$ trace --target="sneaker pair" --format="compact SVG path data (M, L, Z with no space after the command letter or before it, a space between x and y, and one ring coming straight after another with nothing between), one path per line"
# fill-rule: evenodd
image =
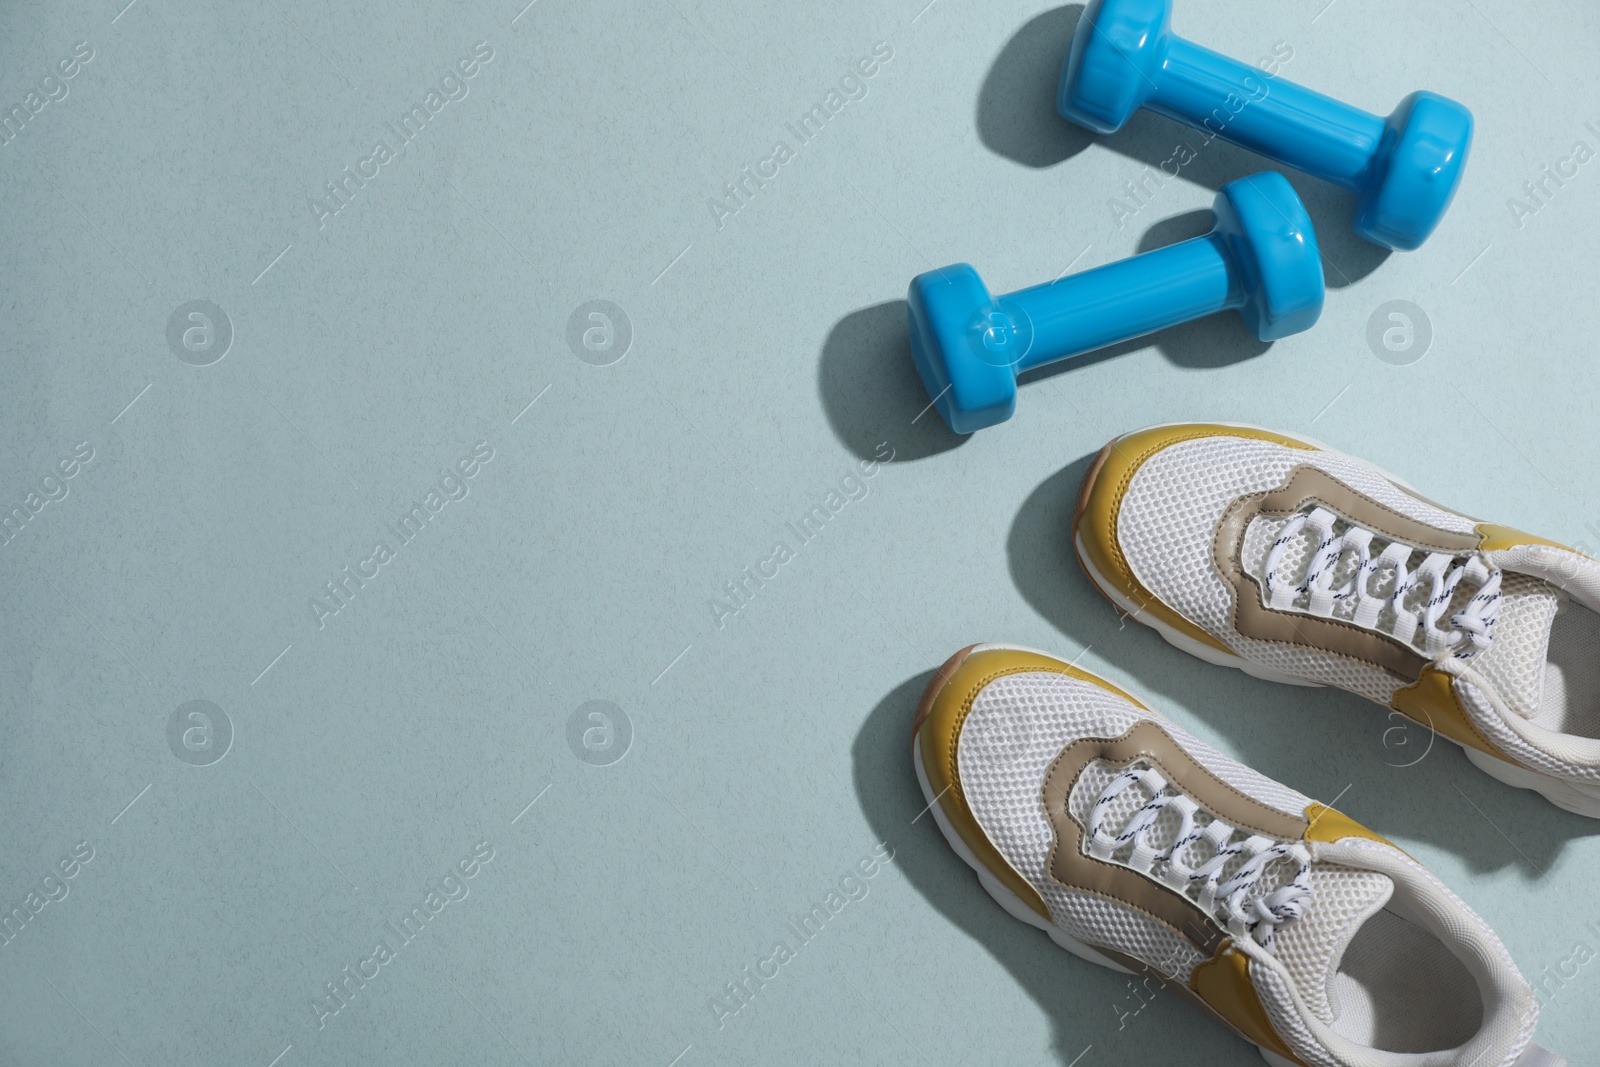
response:
M950 843L1004 908L1091 963L1159 980L1222 1019L1277 1067L1556 1067L1567 1062L1532 1042L1539 1004L1502 943L1482 919L1408 854L1357 822L1231 759L1105 680L1042 652L1005 645L973 645L945 662L924 693L913 727L913 763L932 814ZM1086 573L1113 604L1188 653L1274 681L1345 688L1410 717L1465 749L1471 762L1506 783L1537 791L1565 810L1600 818L1600 564L1572 549L1442 508L1383 470L1305 438L1240 425L1188 424L1148 429L1113 440L1092 463L1076 503L1073 544Z

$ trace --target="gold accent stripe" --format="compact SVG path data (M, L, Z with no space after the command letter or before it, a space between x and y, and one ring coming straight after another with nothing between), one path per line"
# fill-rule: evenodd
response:
M1462 706L1453 686L1453 676L1433 666L1426 667L1416 682L1395 691L1391 698L1390 706L1425 727L1459 744L1474 748L1498 759L1518 765L1517 761L1502 753L1478 728Z
M1249 957L1233 949L1231 940L1222 945L1212 959L1197 966L1191 974L1190 988L1208 1007L1249 1041L1273 1052L1294 1064L1305 1066L1274 1028L1249 975Z
M1566 545L1502 525L1486 522L1479 522L1475 528L1479 536L1478 550L1486 552L1497 551L1527 545L1541 545L1562 549L1584 557L1591 558Z
M1340 812L1326 805L1314 802L1306 808L1305 814L1309 824L1303 838L1306 842L1333 843L1352 837L1367 839L1398 848L1385 838Z

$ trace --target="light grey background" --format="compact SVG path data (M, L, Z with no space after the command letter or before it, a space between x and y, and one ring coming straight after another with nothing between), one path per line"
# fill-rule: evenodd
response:
M1173 419L1241 420L1314 435L1405 475L1437 500L1568 542L1600 543L1593 267L1600 163L1589 163L1520 219L1508 201L1598 133L1600 9L1581 2L1181 4L1178 31L1247 60L1291 48L1281 74L1383 113L1415 87L1465 100L1480 125L1456 206L1424 250L1385 258L1349 234L1350 197L1293 175L1319 227L1331 289L1320 325L1268 349L1220 316L1024 385L1015 420L959 443L927 415L904 342L904 286L916 272L967 259L999 293L1202 232L1215 188L1267 164L1218 142L1118 224L1110 199L1197 135L1147 115L1113 139L1090 139L1053 118L1054 71L1081 8L948 0L819 5L685 1L188 4L97 2L0 9L0 104L21 103L83 41L94 57L0 149L6 338L0 410L0 504L50 500L0 552L1 904L21 906L81 841L94 853L0 952L0 1061L10 1064L1049 1063L1240 1062L1254 1053L1169 994L1143 1005L1119 977L1076 961L993 905L920 811L906 746L911 711L929 672L960 645L995 639L1057 650L1159 702L1190 730L1394 837L1493 922L1530 978L1555 972L1540 1038L1578 1061L1600 1042L1600 970L1569 963L1577 943L1600 948L1597 826L1491 781L1349 695L1278 688L1183 657L1095 597L1071 561L1064 528L1086 459L1112 434ZM321 224L310 202L363 158L481 40L493 53L415 139ZM334 1016L311 1005L476 848L494 858ZM731 1018L712 1006L880 843L894 857ZM206 367L168 347L168 317L189 300L211 300L232 323L231 347ZM590 300L622 308L632 344L608 367L568 346L568 317ZM1409 365L1368 348L1369 318L1398 299L1427 317L1432 345ZM621 759L582 759L568 720L590 700L615 703L630 733ZM877 45L893 54L809 144L787 130ZM389 528L478 445L493 455L408 545ZM794 155L722 225L708 203L782 141ZM220 760L194 756L223 725L169 741L173 712L196 699L220 708L232 737ZM383 540L394 553L335 615L310 603ZM733 615L712 605L782 540L795 554ZM848 502L806 545L786 528L835 490ZM82 443L94 456L71 480L40 485Z

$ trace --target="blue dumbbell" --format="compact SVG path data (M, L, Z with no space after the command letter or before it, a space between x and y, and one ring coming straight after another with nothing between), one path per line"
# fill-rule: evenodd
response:
M962 263L916 276L909 287L909 330L914 361L933 404L952 430L965 434L1007 420L1015 410L1018 373L1226 309L1237 309L1258 338L1267 342L1308 329L1319 317L1324 301L1324 279L1314 229L1299 198L1283 175L1271 171L1229 183L1218 193L1213 206L1215 225L1209 234L994 299L971 266Z
M1117 132L1139 108L1144 107L1356 192L1355 232L1367 240L1392 249L1414 250L1430 235L1451 203L1467 158L1473 130L1472 114L1458 102L1430 92L1413 92L1385 119L1293 84L1170 33L1171 0L1093 0L1079 23L1061 77L1056 107L1064 118L1100 133Z

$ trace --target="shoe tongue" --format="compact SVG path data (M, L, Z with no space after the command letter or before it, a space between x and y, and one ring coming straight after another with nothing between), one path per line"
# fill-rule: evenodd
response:
M1323 1023L1330 1024L1338 1017L1331 1000L1331 985L1352 938L1366 921L1384 908L1394 891L1394 883L1384 874L1316 861L1310 869L1311 903L1299 920L1284 925L1275 933L1270 950L1286 967L1303 1000Z
M1506 705L1523 718L1535 718L1543 703L1551 632L1560 604L1559 594L1551 584L1535 577L1508 571L1503 574L1501 600L1496 609L1496 619L1491 646L1467 660L1467 665L1492 685Z

